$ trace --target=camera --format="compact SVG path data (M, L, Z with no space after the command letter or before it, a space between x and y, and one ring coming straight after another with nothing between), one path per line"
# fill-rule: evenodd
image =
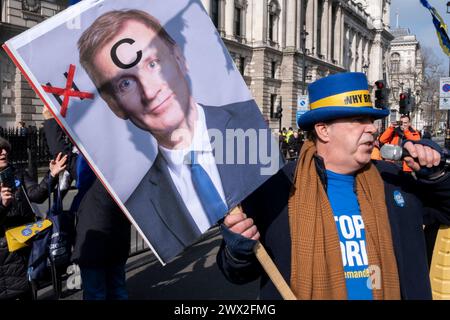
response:
M5 170L0 171L0 183L5 187L11 188L13 192L16 188L15 179L13 169L9 166L4 169Z
M397 125L400 126L402 125L402 121L398 120L400 121L397 121Z

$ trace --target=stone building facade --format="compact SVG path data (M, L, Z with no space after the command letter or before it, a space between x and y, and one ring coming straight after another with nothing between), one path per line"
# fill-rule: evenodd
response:
M0 49L0 128L13 127L17 125L18 121L25 121L26 125L37 125L43 120L42 115L43 104L31 88L26 80L7 55L4 50ZM11 0L1 0L0 13L0 45L9 39L44 20L45 19L54 15L66 7L65 1Z
M251 91L257 103L273 129L278 129L279 121L274 116L278 106L283 107L282 127L295 127L295 117L299 96L305 93L308 83L330 74L346 71L358 71L367 73L370 85L379 79L387 79L387 61L390 42L393 38L389 30L389 20L390 0L201 0ZM19 120L24 120L29 124L35 124L41 120L41 104L4 52L0 52L0 126L12 125ZM1 34L0 43L63 9L66 1L12 0L2 0L0 27Z
M391 43L389 67L389 82L391 90L390 95L391 113L390 117L392 121L399 120L400 115L399 110L399 96L401 92L408 92L409 89L414 98L415 106L410 114L413 126L420 130L424 127L423 115L422 100L420 95L424 76L424 67L422 57L420 44L415 35L411 34L408 28L398 28L391 31L395 38Z
M330 74L346 71L358 71L367 73L370 85L377 80L387 78L387 62L390 41L393 37L389 30L389 20L390 0L227 0L201 0L229 49L237 67L243 75L256 101L269 121L272 128L277 129L279 125L278 120L273 117L278 106L282 106L283 110L282 127L295 127L295 117L299 95L303 94L308 83Z

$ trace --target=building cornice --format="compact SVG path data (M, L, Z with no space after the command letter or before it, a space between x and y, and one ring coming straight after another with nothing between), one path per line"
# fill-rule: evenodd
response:
M393 34L387 29L384 29L380 30L376 30L378 31L382 31L380 32L382 37L389 42L390 42L395 38Z
M283 51L272 47L267 45L263 45L262 47L261 45L259 46L252 47L250 48L254 51L268 51L266 52L274 54L276 55L280 55L280 57L283 53Z
M11 38L19 34L28 29L27 27L16 25L9 23L4 22L0 22L0 35L1 33L0 39L3 41L9 40ZM2 38L5 37L5 39Z
M404 46L414 46L414 47L420 44L419 43L418 41L417 41L413 41L415 42L391 42L391 47Z

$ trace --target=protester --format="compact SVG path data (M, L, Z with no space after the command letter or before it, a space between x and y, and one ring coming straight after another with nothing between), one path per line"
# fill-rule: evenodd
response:
M279 139L279 147L282 154L286 159L288 152L288 150L287 135L287 131L285 127L284 126L280 132Z
M285 139L286 143L289 143L289 141L294 132L292 127L289 127L289 128L286 133L285 135Z
M303 131L300 129L297 130L300 141L303 142L305 139Z
M392 122L386 131L380 136L380 140L381 144L385 144L402 145L403 142L407 140L411 140L415 141L420 140L420 133L411 127L410 118L408 115L402 115L399 122ZM403 160L403 170L406 172L410 172L412 171Z
M431 140L432 138L431 132L428 129L424 129L423 132L422 139L427 139Z
M417 173L418 181L394 164L384 161L371 162L370 158L376 133L373 121L389 115L389 110L372 108L366 75L359 73L341 73L321 79L309 85L310 110L298 119L299 127L309 131L310 141L305 142L298 161L289 163L242 203L243 212L226 216L222 226L223 242L217 257L219 267L228 279L236 283L245 283L261 277L261 299L280 299L279 294L260 266L253 253L254 241L260 239L298 299L432 299L422 224L437 221L450 224L450 178L440 165L440 147L429 140L405 141L403 145L413 157L405 157L406 163Z
M374 142L373 151L372 149L371 158L373 160L383 160L382 155L381 157L380 144L379 139L375 139Z
M60 172L64 170L66 166L67 157L60 154L55 159L50 162L50 169L39 184L34 181L25 170L17 170L9 164L8 157L11 151L11 146L7 140L0 138L0 172L11 169L13 173L13 185L5 185L5 181L1 182L0 223L0 299L23 299L27 300L32 298L32 292L27 277L27 271L29 252L29 246L13 252L8 251L5 235L6 230L35 221L35 215L29 201L39 203L44 202L48 197L49 192L48 187L54 188L57 183L57 179Z
M19 135L24 136L26 135L28 130L27 129L24 121L19 121L18 125Z
M294 159L297 158L300 151L301 147L303 143L301 140L297 131L294 131L292 135L290 137L288 141L288 147L289 157L290 159Z
M61 195L63 199L68 191L72 182L75 178L76 174L76 165L77 155L72 145L52 115L46 107L44 106L42 114L44 118L43 127L43 131L51 158L60 153L67 156L67 170L65 170L61 173L59 188L62 190Z
M95 180L89 188L80 203L77 213L76 240L72 257L73 261L80 266L84 300L123 300L128 298L126 286L125 267L129 253L131 225L120 208L108 193L99 180Z
M125 279L125 265L129 254L131 225L120 208L110 196L82 156L72 154L71 166L68 170L76 181L77 192L70 207L70 212L76 215L75 241L72 256L72 261L80 266L84 300L120 300L128 298ZM52 152L60 152L71 153L71 147L63 137L63 132L53 117L46 111L44 125L49 142L49 147Z

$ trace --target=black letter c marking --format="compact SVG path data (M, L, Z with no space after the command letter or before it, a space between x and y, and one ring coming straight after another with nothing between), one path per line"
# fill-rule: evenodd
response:
M117 56L116 50L117 52L118 47L124 43L132 44L136 41L130 38L126 38L121 40L114 44L114 45L111 49L110 55L115 65L122 69L127 69L131 68L139 63L142 57L142 51L140 50L136 52L136 58L133 62L129 64L125 64L121 62Z

